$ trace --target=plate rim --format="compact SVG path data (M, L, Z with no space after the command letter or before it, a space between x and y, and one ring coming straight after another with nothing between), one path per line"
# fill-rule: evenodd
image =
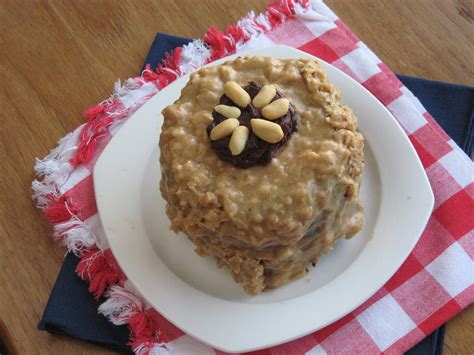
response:
M383 104L379 102L377 98L360 84L342 71L321 59L291 47L280 45L235 54L224 58L207 65L213 66L242 55L266 55L265 53L273 50L287 52L296 53L303 57L313 58L331 67L355 84L366 94L381 107L396 125L403 136L404 148L408 149L410 159L414 159L417 170L412 172L418 174L417 180L422 180L423 184L419 188L421 194L428 199L425 209L419 216L418 220L421 220L414 233L416 237L411 238L410 246L406 248L406 255L398 259L397 266L389 269L394 269L381 278L385 281L379 281L375 291L366 292L366 296L354 303L352 308L325 322L320 322L320 326L282 338L261 344L247 345L239 347L238 343L224 345L215 339L209 340L202 333L196 332L185 324L178 324L168 312L144 295L141 287L137 286L136 280L123 265L123 259L117 255L114 242L110 237L110 230L106 229L103 221L105 235L109 243L110 248L116 260L128 278L143 297L168 320L187 334L199 340L208 345L220 350L230 352L245 352L260 349L290 341L318 330L338 320L358 307L374 294L391 278L412 251L428 221L434 205L434 196L425 171L413 146L398 122ZM95 164L93 172L94 178L94 188L99 216L105 216L106 203L100 193L104 179L107 175L106 170L107 160L114 146L113 143L123 130L143 108L150 103L151 99L130 117L107 145ZM189 74L178 79L156 94L162 96L175 87L188 80ZM384 190L382 175L380 171L381 186L381 194ZM296 298L309 297L311 293ZM256 307L252 304L244 304L249 307ZM214 298L206 293L204 297ZM225 303L231 301L219 300ZM377 216L376 222L381 217ZM196 289L197 292L205 294Z

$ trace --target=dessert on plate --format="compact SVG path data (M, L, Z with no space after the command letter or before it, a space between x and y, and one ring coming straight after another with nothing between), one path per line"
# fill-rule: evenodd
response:
M306 274L310 263L315 264L320 256L330 251L337 239L353 237L362 228L364 221L362 205L358 198L363 162L363 136L357 129L357 120L350 108L342 102L339 91L327 81L326 73L316 61L307 59L276 59L268 57L246 56L222 64L203 68L191 75L178 100L163 110L164 121L160 137L161 193L167 204L166 211L175 232L183 232L194 244L199 255L216 257L218 266L227 266L236 282L241 284L247 293L254 294L279 287Z

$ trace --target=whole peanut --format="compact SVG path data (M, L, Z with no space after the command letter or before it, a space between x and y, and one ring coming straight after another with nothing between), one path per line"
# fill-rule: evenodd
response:
M254 98L252 102L255 107L257 108L261 108L269 104L276 94L276 88L272 85L266 85L262 87L258 93Z
M283 130L278 124L262 119L253 118L250 122L253 132L260 138L265 141L269 143L276 143L280 141L284 136Z
M224 84L224 92L227 97L240 107L246 107L251 101L250 95L238 84L234 81L229 81Z
M237 118L241 115L241 111L238 107L232 106L222 105L218 105L214 107L215 111L228 118Z
M288 112L289 108L289 100L285 98L281 98L263 107L262 112L263 117L270 120L274 120L279 118L283 116Z
M244 149L248 139L249 133L249 129L245 126L239 126L233 131L229 144L229 148L233 156L239 155Z
M237 119L233 118L228 118L220 123L211 130L210 135L210 139L214 141L225 137L231 134L234 130L236 128L239 126L239 122Z

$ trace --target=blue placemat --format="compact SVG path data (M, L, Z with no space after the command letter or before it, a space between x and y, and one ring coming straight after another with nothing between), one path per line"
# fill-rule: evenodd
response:
M98 304L89 293L87 284L76 276L74 272L79 259L70 253L65 260L54 287L38 328L56 334L66 335L86 341L98 344L126 353L131 351L127 345L128 339L128 326L115 326L97 312ZM399 75L399 79L419 98L421 102L441 126L451 137L470 157L472 153L473 129L474 88L460 85L445 83ZM163 59L166 53L178 46L188 43L189 39L158 33L151 47L145 62L153 68ZM406 353L410 355L438 355L442 353L444 334L444 325Z

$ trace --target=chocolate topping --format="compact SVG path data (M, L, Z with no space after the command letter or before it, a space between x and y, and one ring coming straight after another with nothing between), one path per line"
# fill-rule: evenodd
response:
M246 107L241 109L241 114L238 118L240 124L248 127L250 134L244 150L237 156L232 156L229 146L230 136L214 141L210 140L211 146L220 158L220 159L231 163L240 168L248 168L256 164L264 165L268 164L280 149L297 129L297 120L298 116L291 104L288 112L282 117L276 120L270 121L280 125L284 133L283 139L276 143L272 144L264 141L256 136L253 132L250 123L250 118L263 118L259 109L255 108L251 103ZM214 110L212 114L214 119L212 123L206 128L209 136L212 129L227 118ZM252 99L257 95L262 87L254 82L250 82L247 86L243 87L249 94ZM224 94L220 99L220 104L232 106L237 106ZM285 97L278 91L272 101Z

